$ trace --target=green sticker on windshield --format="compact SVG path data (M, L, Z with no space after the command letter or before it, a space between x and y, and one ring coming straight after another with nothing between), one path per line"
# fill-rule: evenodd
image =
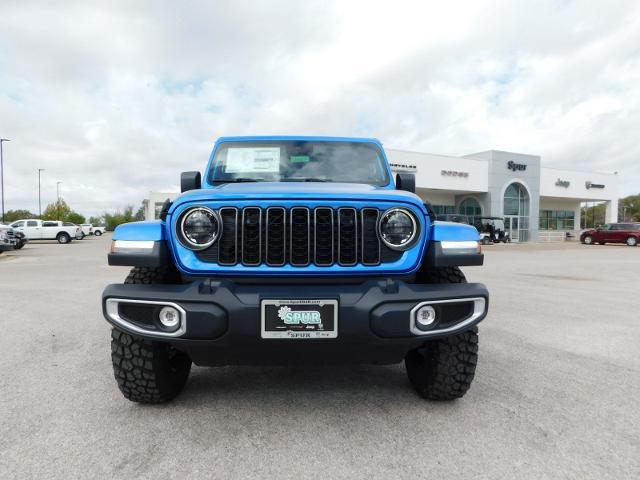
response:
M303 155L299 155L295 156L290 156L290 162L293 163L308 163L310 159L309 156Z

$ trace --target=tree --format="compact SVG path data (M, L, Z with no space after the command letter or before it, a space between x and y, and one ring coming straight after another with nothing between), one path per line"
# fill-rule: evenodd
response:
M86 220L84 216L74 211L72 211L66 216L65 221L77 224L81 224L85 223Z
M640 221L640 194L635 195L630 195L619 200L619 221L626 222L636 222Z
M21 209L15 210L10 210L6 212L4 218L6 223L11 223L23 219L32 219L38 216L27 210Z
M95 226L103 225L105 223L104 220L104 216L99 217L91 216L89 219L88 223L89 223Z
M67 203L63 199L59 198L55 203L48 204L42 216L42 220L55 220L66 221L67 217L71 213L71 209Z
M131 222L137 220L133 214L133 206L126 206L123 212L118 211L112 214L108 213L104 213L104 218L106 226L106 230L112 231L119 225L125 223Z
M136 221L141 221L145 220L145 216L144 205L142 205L137 211L134 217Z

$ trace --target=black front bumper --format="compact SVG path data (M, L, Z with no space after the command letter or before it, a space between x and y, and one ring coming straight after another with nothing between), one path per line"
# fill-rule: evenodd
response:
M188 353L197 365L251 364L287 364L303 362L342 363L348 362L371 363L398 363L408 351L419 346L429 339L450 335L469 329L486 317L488 305L488 291L482 283L429 285L411 284L386 278L353 285L246 285L227 281L200 281L185 285L165 285L111 284L103 291L103 311L106 319L117 328L140 337L168 342ZM306 299L338 299L338 337L333 339L261 339L261 300ZM426 331L417 334L411 331L412 311L420 303L432 303L438 313L438 320ZM177 306L184 316L184 321L178 332L165 332L157 321L158 310L168 303Z

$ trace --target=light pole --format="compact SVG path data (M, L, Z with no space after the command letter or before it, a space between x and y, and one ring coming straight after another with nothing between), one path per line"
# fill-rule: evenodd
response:
M58 203L60 201L59 186L62 182L63 183L62 181L58 181L56 182L57 190L57 199Z
M46 169L38 168L38 187L39 207L39 218L43 217L42 216L41 201L41 172L45 170Z
M0 138L0 185L2 192L1 197L2 221L3 223L5 218L4 201L4 189L3 166L3 157L2 146L3 142L10 141L9 139Z

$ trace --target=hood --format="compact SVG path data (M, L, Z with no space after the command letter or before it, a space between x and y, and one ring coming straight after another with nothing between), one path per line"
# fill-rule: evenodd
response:
M394 201L414 204L424 209L422 199L416 195L409 192L364 184L348 183L285 182L249 182L245 183L229 183L211 188L189 191L179 196L172 205L171 211L179 205L186 203L216 200L241 200L254 199L258 200L305 199L376 201Z

